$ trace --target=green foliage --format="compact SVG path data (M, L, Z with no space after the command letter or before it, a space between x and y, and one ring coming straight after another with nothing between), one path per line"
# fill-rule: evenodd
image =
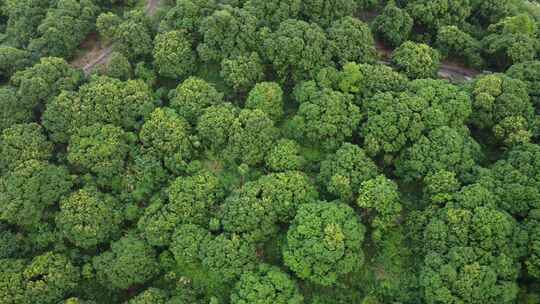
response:
M14 125L28 123L31 121L33 115L32 110L20 104L19 100L14 89L9 87L5 88L0 88L0 132Z
M26 47L30 40L38 36L37 28L45 17L50 4L48 1L36 0L24 0L20 1L10 1L2 5L6 5L4 9L8 18L5 31L7 35L16 47Z
M444 57L458 58L463 60L467 65L478 68L484 65L483 59L480 55L481 51L481 46L480 42L468 34L462 31L457 26L445 26L439 28L435 45L436 45L437 49L442 55Z
M278 83L272 82L260 82L255 85L250 91L245 104L245 107L249 109L256 109L260 110L266 114L275 121L279 121L283 116L284 112L283 91Z
M298 170L302 169L306 161L301 153L300 146L293 140L286 139L282 139L275 143L274 147L268 152L268 155L265 161L266 165L270 170L278 172L285 171L294 170Z
M246 304L250 303L267 304L299 304L303 303L303 298L298 289L294 281L288 275L277 268L272 266L261 264L256 271L243 273L236 285L231 295L231 304Z
M99 15L96 20L96 27L99 34L105 41L112 41L115 37L115 33L116 29L122 22L120 17L111 12L107 12Z
M268 34L262 45L263 51L272 64L273 68L276 72L281 82L285 83L291 80L295 82L306 79L313 78L320 69L331 65L332 51L332 47L324 31L317 24L296 20L286 20L280 24L279 28L275 32Z
M295 218L287 233L286 244L283 250L284 263L301 278L325 286L334 285L340 277L356 269L364 263L364 257L361 246L364 236L365 229L358 221L353 209L341 203L318 202L301 205Z
M353 104L352 95L343 93L325 88L321 89L317 88L314 82L310 81L301 84L295 89L294 94L296 99L300 104L298 111L291 121L295 136L301 141L308 144L318 146L326 150L332 150L336 149L345 141L351 138L359 123L361 118L361 114L359 108Z
M226 104L211 106L206 109L199 118L196 129L203 146L214 152L219 152L224 148L225 148L232 133L232 126L235 122L238 110L235 107L228 103Z
M302 1L301 14L310 21L326 26L330 25L335 20L348 16L352 16L358 6L358 1L350 0L306 0Z
M221 70L220 74L228 85L238 92L247 92L258 82L264 78L264 68L260 59L257 53L253 52L248 56L241 55L230 59L224 59L221 63Z
M298 19L301 12L302 4L302 0L278 0L274 1L256 0L250 0L245 3L244 7L252 13L257 19L260 25L269 27L272 29L278 28L281 23L289 19Z
M343 65L348 62L365 63L373 63L376 57L375 43L369 27L364 22L352 17L344 17L344 18L334 21L328 31L328 38L331 42L333 48L336 61Z
M23 278L23 273L25 266L24 260L10 259L0 259L0 295L3 300L6 304L14 304L23 303L27 300L24 293L25 289Z
M321 162L320 171L318 178L321 184L326 187L326 190L330 193L337 196L346 201L352 200L363 182L373 178L378 175L378 170L375 164L366 154L364 150L357 146L349 143L344 143L334 154L330 154L326 159Z
M60 210L56 217L56 224L66 238L77 246L83 248L91 248L99 244L106 242L119 231L119 225L122 219L119 211L120 207L115 198L105 193L100 193L97 189L90 187L86 187L75 192L60 201Z
M199 78L194 77L190 77L176 87L176 89L170 93L170 107L174 109L178 114L192 124L195 124L206 108L223 102L223 94L217 91L214 86Z
M372 24L373 31L378 37L391 46L395 47L400 45L406 41L410 35L413 27L413 20L407 12L407 11L396 6L393 2L389 2L380 14L374 20Z
M9 79L14 73L27 67L31 65L32 61L30 52L23 49L19 49L12 47L6 46L2 46L0 49L0 76L4 79Z
M195 69L196 55L193 49L191 39L185 31L170 31L169 32L161 33L155 36L153 52L154 64L158 73L162 76L175 79L190 75Z
M428 45L415 43L410 41L407 41L398 47L392 54L392 63L396 66L398 70L402 72L412 79L425 78L434 78L437 74L440 64L440 54Z
M72 179L66 168L57 166L34 160L29 160L12 169L13 170L8 173L0 177L0 220L16 225L29 228L37 226L46 210L55 204L64 195L68 194L72 186Z
M124 20L119 25L115 26L115 19L111 18L109 25L112 25L111 32L114 43L115 41L114 48L115 50L120 52L131 60L141 59L151 55L152 51L152 40L151 35L152 33L150 23L147 16L143 11L136 10L127 13Z
M407 181L421 180L426 176L441 170L453 172L462 180L467 180L471 176L473 170L482 156L482 152L478 143L468 134L468 130L458 130L445 126L432 130L429 134L421 136L411 147L406 149L396 161L396 175Z
M180 267L186 267L194 263L199 263L200 257L204 254L201 250L202 245L209 241L211 237L210 233L205 229L199 226L192 224L182 224L177 226L172 236L172 240L170 248L175 260Z
M28 160L35 160L46 161L51 158L53 146L47 139L41 126L35 123L28 123L26 124L16 124L2 131L0 138L0 172L3 172L14 169Z
M509 77L520 80L527 84L527 87L529 95L536 106L540 106L540 73L539 75L540 67L540 61L529 61L512 65L507 71L506 73Z
M442 26L449 25L462 26L467 18L471 15L471 0L438 0L434 1L426 0L414 0L412 1L408 1L406 8L408 12L415 21L415 22L432 30L436 30Z
M112 288L126 289L136 284L142 284L146 282L156 275L159 269L156 259L156 253L154 249L145 242L132 235L127 235L116 241L111 244L111 249L93 258L92 263L98 282L105 287Z
M118 52L113 52L109 61L106 67L106 75L113 78L117 78L124 81L130 78L132 74L132 69L131 65L126 57L122 54Z
M163 32L175 30L185 30L194 35L199 29L204 18L208 16L214 11L216 4L214 0L177 0L175 6L167 10L159 25L159 31Z
M128 301L127 304L163 304L167 303L167 294L165 291L155 288L152 287L147 289L133 298Z

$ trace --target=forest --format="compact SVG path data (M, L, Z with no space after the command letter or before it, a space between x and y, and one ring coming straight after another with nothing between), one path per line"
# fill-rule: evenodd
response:
M540 2L523 0L0 0L0 304L540 304Z

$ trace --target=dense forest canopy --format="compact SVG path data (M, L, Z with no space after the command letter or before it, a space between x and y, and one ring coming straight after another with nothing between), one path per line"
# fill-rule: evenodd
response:
M520 0L0 0L0 304L472 304L540 304L540 3Z

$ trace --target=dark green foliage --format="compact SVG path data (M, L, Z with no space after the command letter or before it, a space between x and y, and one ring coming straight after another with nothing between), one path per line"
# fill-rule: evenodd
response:
M301 12L302 4L302 0L278 0L274 1L256 0L250 0L245 3L245 8L251 12L257 19L260 25L269 27L276 30L283 21L290 19L298 19L298 17Z
M353 209L341 203L320 202L301 205L295 218L287 233L286 244L283 250L284 263L299 277L324 286L334 285L340 277L360 267L364 261L364 257L361 247L365 229L358 221Z
M415 43L410 41L407 41L398 47L392 54L392 62L397 68L400 71L412 79L425 78L433 78L436 76L440 63L440 54L428 45Z
M195 69L196 55L193 49L191 39L185 31L171 31L159 34L155 37L153 50L154 64L158 73L162 76L175 79L190 75Z
M121 215L119 211L120 207L115 198L107 194L101 193L96 189L91 187L87 187L73 193L68 197L60 201L60 210L56 217L56 222L57 226L68 240L77 246L83 248L90 248L102 243L109 241L111 237L118 232L121 219Z
M376 57L375 43L369 27L368 25L361 21L352 17L346 17L342 19L334 21L328 31L328 38L331 42L334 49L334 54L337 62L343 65L348 62L365 63L371 63L375 61Z
M167 294L165 291L155 288L151 287L138 295L127 302L129 304L163 304L167 303Z
M170 93L170 106L182 117L192 124L196 123L198 118L202 115L205 109L213 105L222 103L223 99L223 94L219 92L210 84L200 78L190 77L176 87L176 89Z
M439 28L435 45L443 57L449 57L453 59L462 59L467 65L478 68L483 66L483 60L480 54L481 50L481 46L480 42L468 34L462 31L457 26L446 26Z
M308 144L319 146L324 149L329 150L337 149L343 142L351 138L359 123L361 118L361 114L359 108L353 104L353 96L349 94L343 93L326 88L322 89L318 88L313 81L303 83L295 89L294 94L297 100L300 104L297 114L293 117L291 123L295 136L301 141Z
M152 47L151 26L148 18L143 11L136 10L127 13L123 22L116 26L113 18L110 29L113 41L115 41L114 48L131 60L136 60L151 55L152 51Z
M508 69L506 73L509 77L520 80L526 83L529 94L533 102L536 106L540 106L540 73L539 75L540 67L540 61L529 61L513 65Z
M250 91L245 104L245 107L251 109L258 109L266 113L269 117L275 121L279 121L283 116L284 112L283 91L279 85L279 84L272 82L260 82L255 85L251 91Z
M25 47L29 43L31 39L37 37L37 28L45 17L50 4L48 1L36 0L23 0L21 1L9 1L9 3L1 3L6 6L3 9L8 17L8 21L6 27L6 33L15 46L20 47Z
M23 273L25 266L24 260L10 259L0 259L0 295L3 300L5 304L14 304L23 303L26 301L23 277Z
M113 52L109 61L107 64L105 74L110 77L119 79L124 81L130 78L132 74L132 69L131 65L126 57L122 54L118 52Z
M466 19L471 15L471 7L470 0L438 0L434 1L426 0L414 0L412 1L407 1L406 9L416 23L420 24L432 30L436 30L442 26L449 25L453 25L460 26L464 24Z
M529 235L528 254L528 258L526 262L525 262L527 269L529 275L535 278L540 278L540 209L535 209L529 216L527 224Z
M4 79L9 79L14 73L27 67L31 65L32 61L30 52L22 49L18 49L13 47L4 46L0 48L0 76Z
M276 32L270 33L263 43L263 51L271 62L274 69L283 83L285 83L290 80L298 81L306 79L313 78L319 70L327 66L331 65L332 51L332 47L324 31L317 24L291 19L282 22Z
M352 16L358 5L358 1L350 0L306 0L302 1L301 14L310 21L326 26L330 25L333 21L342 18L340 17Z
M126 289L136 284L142 284L148 281L158 273L159 269L156 259L156 254L154 249L145 242L132 235L127 235L116 241L111 244L111 249L102 253L98 256L94 257L92 261L93 266L96 272L96 278L104 287L113 288Z
M354 195L358 192L362 183L378 175L378 170L375 164L360 147L349 143L344 143L335 153L328 156L325 160L321 162L320 169L320 173L318 178L321 184L325 186L328 192L341 198L347 201L352 200Z
M227 104L212 106L206 109L198 119L197 128L198 135L203 145L213 152L218 152L225 148L232 133L231 127L235 121L238 110L230 104L226 103Z
M196 33L199 29L203 19L212 13L216 6L215 0L177 0L175 6L168 10L161 21L159 27L160 32L164 32L174 30L185 30L191 33Z
M264 68L260 58L256 53L252 53L248 56L241 55L230 59L224 59L221 63L221 70L220 74L228 85L238 92L247 92L258 82L264 78Z
M103 13L98 16L96 20L96 27L98 32L102 39L106 41L112 41L114 38L116 29L122 22L120 17L111 12L106 12L108 13Z
M420 180L426 176L434 173L440 170L445 170L456 173L457 176L463 180L467 180L471 176L473 170L482 156L479 144L468 134L468 130L458 130L445 126L433 130L426 135L421 136L410 148L406 149L396 161L396 175L402 178L406 181Z
M295 283L288 275L277 268L265 264L261 264L256 271L243 273L236 285L231 295L231 304L246 304L250 303L269 304L299 304L303 303L303 298L299 291Z
M12 126L17 124L28 123L32 118L33 114L30 108L21 105L19 99L16 94L16 92L13 88L7 87L0 89L0 132Z
M41 126L35 123L29 123L25 124L19 124L13 125L9 128L3 130L0 136L0 172L4 172L15 168L29 160L41 160L45 161L51 158L52 154L52 144L47 139Z
M180 224L175 230L172 236L172 240L170 248L175 260L180 267L186 267L194 263L198 263L202 254L205 254L201 250L202 245L209 241L211 237L209 231L199 226L192 224Z
M394 47L398 46L407 40L411 33L413 26L413 20L407 12L407 11L396 6L393 2L389 2L380 15L375 18L372 25L374 33L386 43Z

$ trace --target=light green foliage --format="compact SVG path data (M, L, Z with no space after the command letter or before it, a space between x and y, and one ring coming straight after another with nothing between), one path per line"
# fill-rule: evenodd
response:
M7 46L2 46L0 49L0 77L6 80L10 78L14 73L27 67L31 65L32 61L30 52L25 50Z
M249 55L240 55L229 59L227 58L221 62L221 70L220 74L228 85L238 92L247 92L258 82L264 78L264 68L258 54L254 52Z
M234 124L238 111L235 107L228 103L225 104L212 106L207 108L198 120L197 127L196 127L198 135L204 147L208 148L215 153L220 152L227 144L232 132L232 125Z
M52 143L48 141L41 126L35 123L29 123L25 124L17 124L3 130L0 136L0 172L4 172L15 168L28 160L41 160L45 161L51 158L53 150Z
M407 12L407 11L396 6L394 2L389 2L385 7L380 15L375 18L372 24L373 32L386 43L393 47L399 46L400 45L407 40L411 33L413 26L413 20Z
M82 86L77 93L71 92L61 92L48 106L42 117L43 124L50 133L51 139L56 142L65 143L75 131L85 126L90 126L97 123L106 124L112 124L130 131L139 129L143 119L147 118L154 108L153 100L150 89L142 80L129 80L124 82L118 79L103 76L92 78L90 82Z
M365 229L359 222L352 208L342 203L335 203L320 202L301 205L295 218L287 233L286 244L283 250L284 263L301 278L325 286L334 285L340 277L357 269L364 263L364 257L361 245L364 238Z
M151 55L152 51L151 25L146 13L140 10L136 10L127 13L123 22L122 22L117 26L113 26L113 41L115 42L114 46L115 50L120 52L131 60L137 60Z
M344 17L344 18L334 21L328 31L328 38L331 42L336 61L343 65L348 62L365 63L371 63L375 61L376 55L375 43L369 27L364 22L352 17Z
M143 125L139 134L139 138L144 148L156 152L158 156L162 159L166 168L175 173L183 171L186 167L193 154L193 144L190 135L190 128L188 123L170 108L156 108L150 115Z
M155 250L142 240L132 235L127 235L116 241L111 244L111 249L93 258L92 263L95 270L97 279L103 286L111 288L126 289L136 284L142 284L146 282L156 275L160 268L157 263Z
M91 248L99 244L109 241L118 231L121 220L120 207L115 198L105 193L100 193L97 189L90 187L86 187L75 192L60 201L60 210L56 217L56 225L64 236L71 242L77 246L83 248Z
M34 258L30 264L24 269L23 276L25 284L24 289L28 303L55 303L61 299L75 288L79 279L80 272L78 268L72 264L68 257L51 252L48 252Z
M249 304L253 303L262 304L299 304L303 303L303 296L300 294L295 282L289 276L278 268L264 264L261 264L256 271L252 271L244 273L236 284L231 296L231 304Z
M302 2L301 0L277 0L273 1L259 0L251 0L246 2L244 7L252 13L257 19L260 25L269 27L272 29L278 28L281 23L289 19L298 19L301 12Z
M457 130L446 126L442 126L421 137L410 147L406 149L396 161L396 175L402 178L406 181L421 180L426 176L441 170L446 170L455 173L462 180L467 180L470 176L473 170L482 156L482 152L478 143L468 134L468 130Z
M291 123L294 129L294 133L300 141L312 145L319 146L326 150L332 150L336 149L345 141L351 138L359 123L361 118L361 114L359 108L353 104L352 95L325 88L321 89L317 88L313 81L303 83L296 88L294 92L296 99L300 104L297 114L293 117Z
M364 208L371 216L371 224L374 229L373 236L375 240L380 240L387 229L389 229L398 225L398 221L401 214L402 207L400 201L399 193L397 185L394 181L387 179L384 175L380 175L372 179L362 182L358 195L357 204L360 208Z
M21 102L25 108L32 109L41 103L48 103L51 99L57 95L63 90L75 90L82 79L82 73L69 65L64 59L52 57L44 57L37 63L31 67L15 73L10 80L11 84L17 88L17 94Z
M113 52L109 61L106 67L106 75L113 78L117 78L124 81L131 78L132 73L132 69L131 65L126 57L122 54L118 52Z
M331 65L332 51L331 45L324 31L317 24L296 20L286 20L280 24L279 28L265 39L262 46L264 53L271 62L273 67L282 83L286 83L291 80L295 82L306 79L313 78L320 69Z
M186 76L191 75L195 69L196 55L193 49L191 38L185 31L176 30L158 34L155 38L153 52L154 64L156 67L158 74L165 77L176 79Z
M529 61L513 65L508 69L506 73L509 77L520 80L527 84L527 88L530 96L533 102L536 106L540 106L540 61Z
M358 6L358 1L352 0L302 0L301 14L310 21L320 24L325 27L329 25L334 21L344 17L353 15Z
M506 213L495 208L495 197L486 189L477 185L471 185L464 188L454 196L455 201L449 204L428 221L425 231L423 242L427 252L420 275L420 283L424 290L424 297L428 303L498 303L514 303L518 289L515 280L518 274L517 258L521 251L514 242L514 236L518 232L516 222Z
M122 19L118 16L111 12L105 12L107 13L102 13L97 17L96 22L96 27L100 37L106 41L110 41L114 40L116 28L122 23Z
M72 186L72 179L65 168L49 164L35 160L30 160L20 164L8 173L0 177L0 219L9 223L27 228L33 228L39 223L46 209L55 204L61 197L69 192Z
M160 289L159 289L151 287L144 291L128 301L127 304L163 304L167 303L168 298L166 292Z
M462 59L469 66L478 68L482 67L484 63L483 59L480 55L481 51L481 46L480 42L470 35L462 31L457 26L445 26L440 28L439 28L435 45L443 57L449 57L453 59Z
M245 107L249 109L258 109L266 113L269 117L275 121L279 121L283 116L284 112L283 91L278 83L272 82L260 82L255 85L251 91L250 91L245 104Z
M392 54L392 62L397 68L400 71L412 79L425 78L435 78L440 65L440 55L437 50L432 49L429 45L407 41L394 50Z
M367 115L367 119L362 126L361 130L364 137L364 148L371 155L385 154L387 162L392 160L392 156L396 155L406 147L415 142L423 135L437 127L446 126L461 128L468 119L472 111L471 100L467 93L463 91L458 87L441 80L416 80L409 83L407 92L395 93L380 93L364 101L364 111Z
M325 187L328 192L346 201L352 200L363 182L378 176L378 170L375 164L366 154L364 150L357 146L349 143L345 143L334 153L329 155L326 159L321 162L320 171L318 178L319 182Z
M436 30L442 26L451 25L462 26L467 18L471 15L471 0L415 0L411 1L407 1L407 5L406 7L407 11L415 21L417 23L427 27L432 30Z
M192 124L195 124L206 108L223 102L223 94L216 90L213 85L197 77L190 77L176 87L176 89L170 93L170 107L174 109L178 114Z
M519 80L510 78L502 74L495 74L482 77L475 81L471 89L473 97L473 114L471 117L471 123L476 126L483 129L491 129L498 140L510 145L521 142L528 141L534 126L533 123L534 109L531 101L528 95L527 87L525 83Z
M256 249L253 243L235 234L229 235L221 234L216 237L211 238L202 244L201 250L202 254L202 265L207 271L218 274L223 281L231 281L237 278L244 272L255 268L256 256Z
M444 170L440 170L425 177L423 181L424 185L423 193L426 199L433 203L440 205L444 205L453 198L453 193L457 192L460 189L461 185L457 178L455 173L448 171Z
M529 235L528 254L528 258L526 262L525 262L529 275L536 278L540 278L540 209L536 209L531 212L528 219L527 226Z
M226 5L222 10L217 10L210 16L202 20L199 31L203 37L203 42L198 45L197 49L202 60L207 61L221 62L224 59L231 58L257 50L259 40L257 32L257 19L251 13L244 9L234 8Z
M278 172L284 171L295 170L301 170L306 162L304 158L301 153L300 147L296 141L287 139L282 139L275 143L274 147L270 150L265 161L266 165L270 170Z
M60 0L55 2L54 7L48 10L45 18L37 29L39 35L29 43L29 50L37 52L44 56L70 57L85 38L88 33L93 30L95 20L99 11L99 7L91 0Z
M204 253L201 250L202 245L209 241L211 237L209 231L199 226L192 224L182 224L177 226L173 233L170 248L175 260L180 267L187 267L195 263L199 263L201 257Z
M159 25L160 32L164 32L174 30L185 30L194 35L199 29L203 19L209 15L214 11L216 4L214 0L177 0L175 6L167 10Z
M5 304L16 304L23 303L27 300L24 294L25 290L23 278L23 273L25 266L24 260L10 259L0 259L0 296Z
M134 134L125 132L121 128L111 125L104 125L96 124L91 126L81 128L70 138L67 158L70 164L77 167L81 172L95 174L105 185L110 178L117 177L123 172L125 160L130 148L129 146L134 140Z

